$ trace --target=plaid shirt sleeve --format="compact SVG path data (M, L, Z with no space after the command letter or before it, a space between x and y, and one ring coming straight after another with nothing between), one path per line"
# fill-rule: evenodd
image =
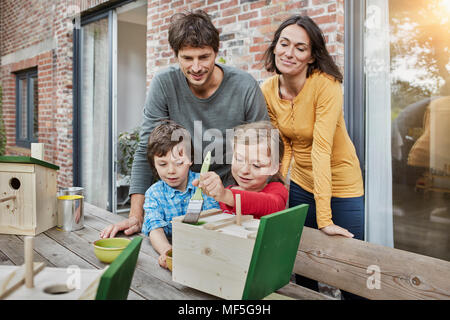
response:
M148 236L150 231L159 228L164 228L169 224L166 218L163 207L159 200L162 195L158 192L158 188L154 188L150 187L147 191L145 195L145 200L143 208L145 213L144 220L142 228L142 233Z
M220 209L220 206L218 202L213 198L204 194L203 193L203 198L204 202L203 203L202 210L207 210L215 208Z

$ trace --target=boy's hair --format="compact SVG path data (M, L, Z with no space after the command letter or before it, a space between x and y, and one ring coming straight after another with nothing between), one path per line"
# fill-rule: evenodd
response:
M233 148L238 143L248 145L252 144L266 143L268 147L268 153L272 160L273 161L277 161L280 165L284 154L284 144L279 133L278 129L273 126L269 121L259 121L241 125L234 128L233 143ZM269 182L278 182L285 183L284 179L279 169L277 173L270 178Z
M200 48L208 46L213 48L212 49L217 53L219 49L219 33L213 24L208 14L201 10L195 10L197 11L182 13L178 13L172 16L168 34L168 40L170 45L176 56L177 56L180 49L185 46L190 46L196 48Z
M190 160L192 157L192 151L193 151L190 133L182 126L171 120L163 120L154 128L149 137L147 148L147 159L155 177L159 177L155 166L154 157L156 156L160 157L164 156L175 147L175 146L184 141L185 149Z

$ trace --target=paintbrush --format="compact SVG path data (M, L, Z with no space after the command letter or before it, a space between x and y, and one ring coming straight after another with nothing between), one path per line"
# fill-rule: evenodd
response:
M188 206L186 214L183 220L184 223L196 224L199 218L203 203L202 189L199 186L191 198ZM209 172L209 168L211 159L211 153L209 150L204 160L199 174Z

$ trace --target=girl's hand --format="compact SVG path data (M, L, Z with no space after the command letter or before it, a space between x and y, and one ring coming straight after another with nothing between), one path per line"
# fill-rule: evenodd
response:
M200 175L200 180L197 186L203 189L201 190L207 195L212 197L218 201L222 201L225 195L225 189L219 175L217 173L210 171L212 172L207 172ZM197 183L194 184L195 180L194 179L193 183L194 187Z
M320 229L321 231L330 236L337 235L341 235L348 238L353 238L354 236L353 234L348 231L348 230L334 224L330 224L332 225L329 225Z

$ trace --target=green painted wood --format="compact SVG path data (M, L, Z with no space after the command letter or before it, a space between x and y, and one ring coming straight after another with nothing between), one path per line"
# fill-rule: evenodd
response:
M126 300L128 295L129 290L138 258L140 248L143 237L135 237L124 250L111 264L102 276L97 291L96 300Z
M261 299L289 283L298 249L302 232L308 209L308 205L304 204L265 216L261 217L259 227L244 289L242 299L245 300L254 300Z
M0 163L14 163L33 164L37 164L42 166L45 167L56 170L59 170L59 167L53 164L37 159L32 157L20 156L0 156Z

